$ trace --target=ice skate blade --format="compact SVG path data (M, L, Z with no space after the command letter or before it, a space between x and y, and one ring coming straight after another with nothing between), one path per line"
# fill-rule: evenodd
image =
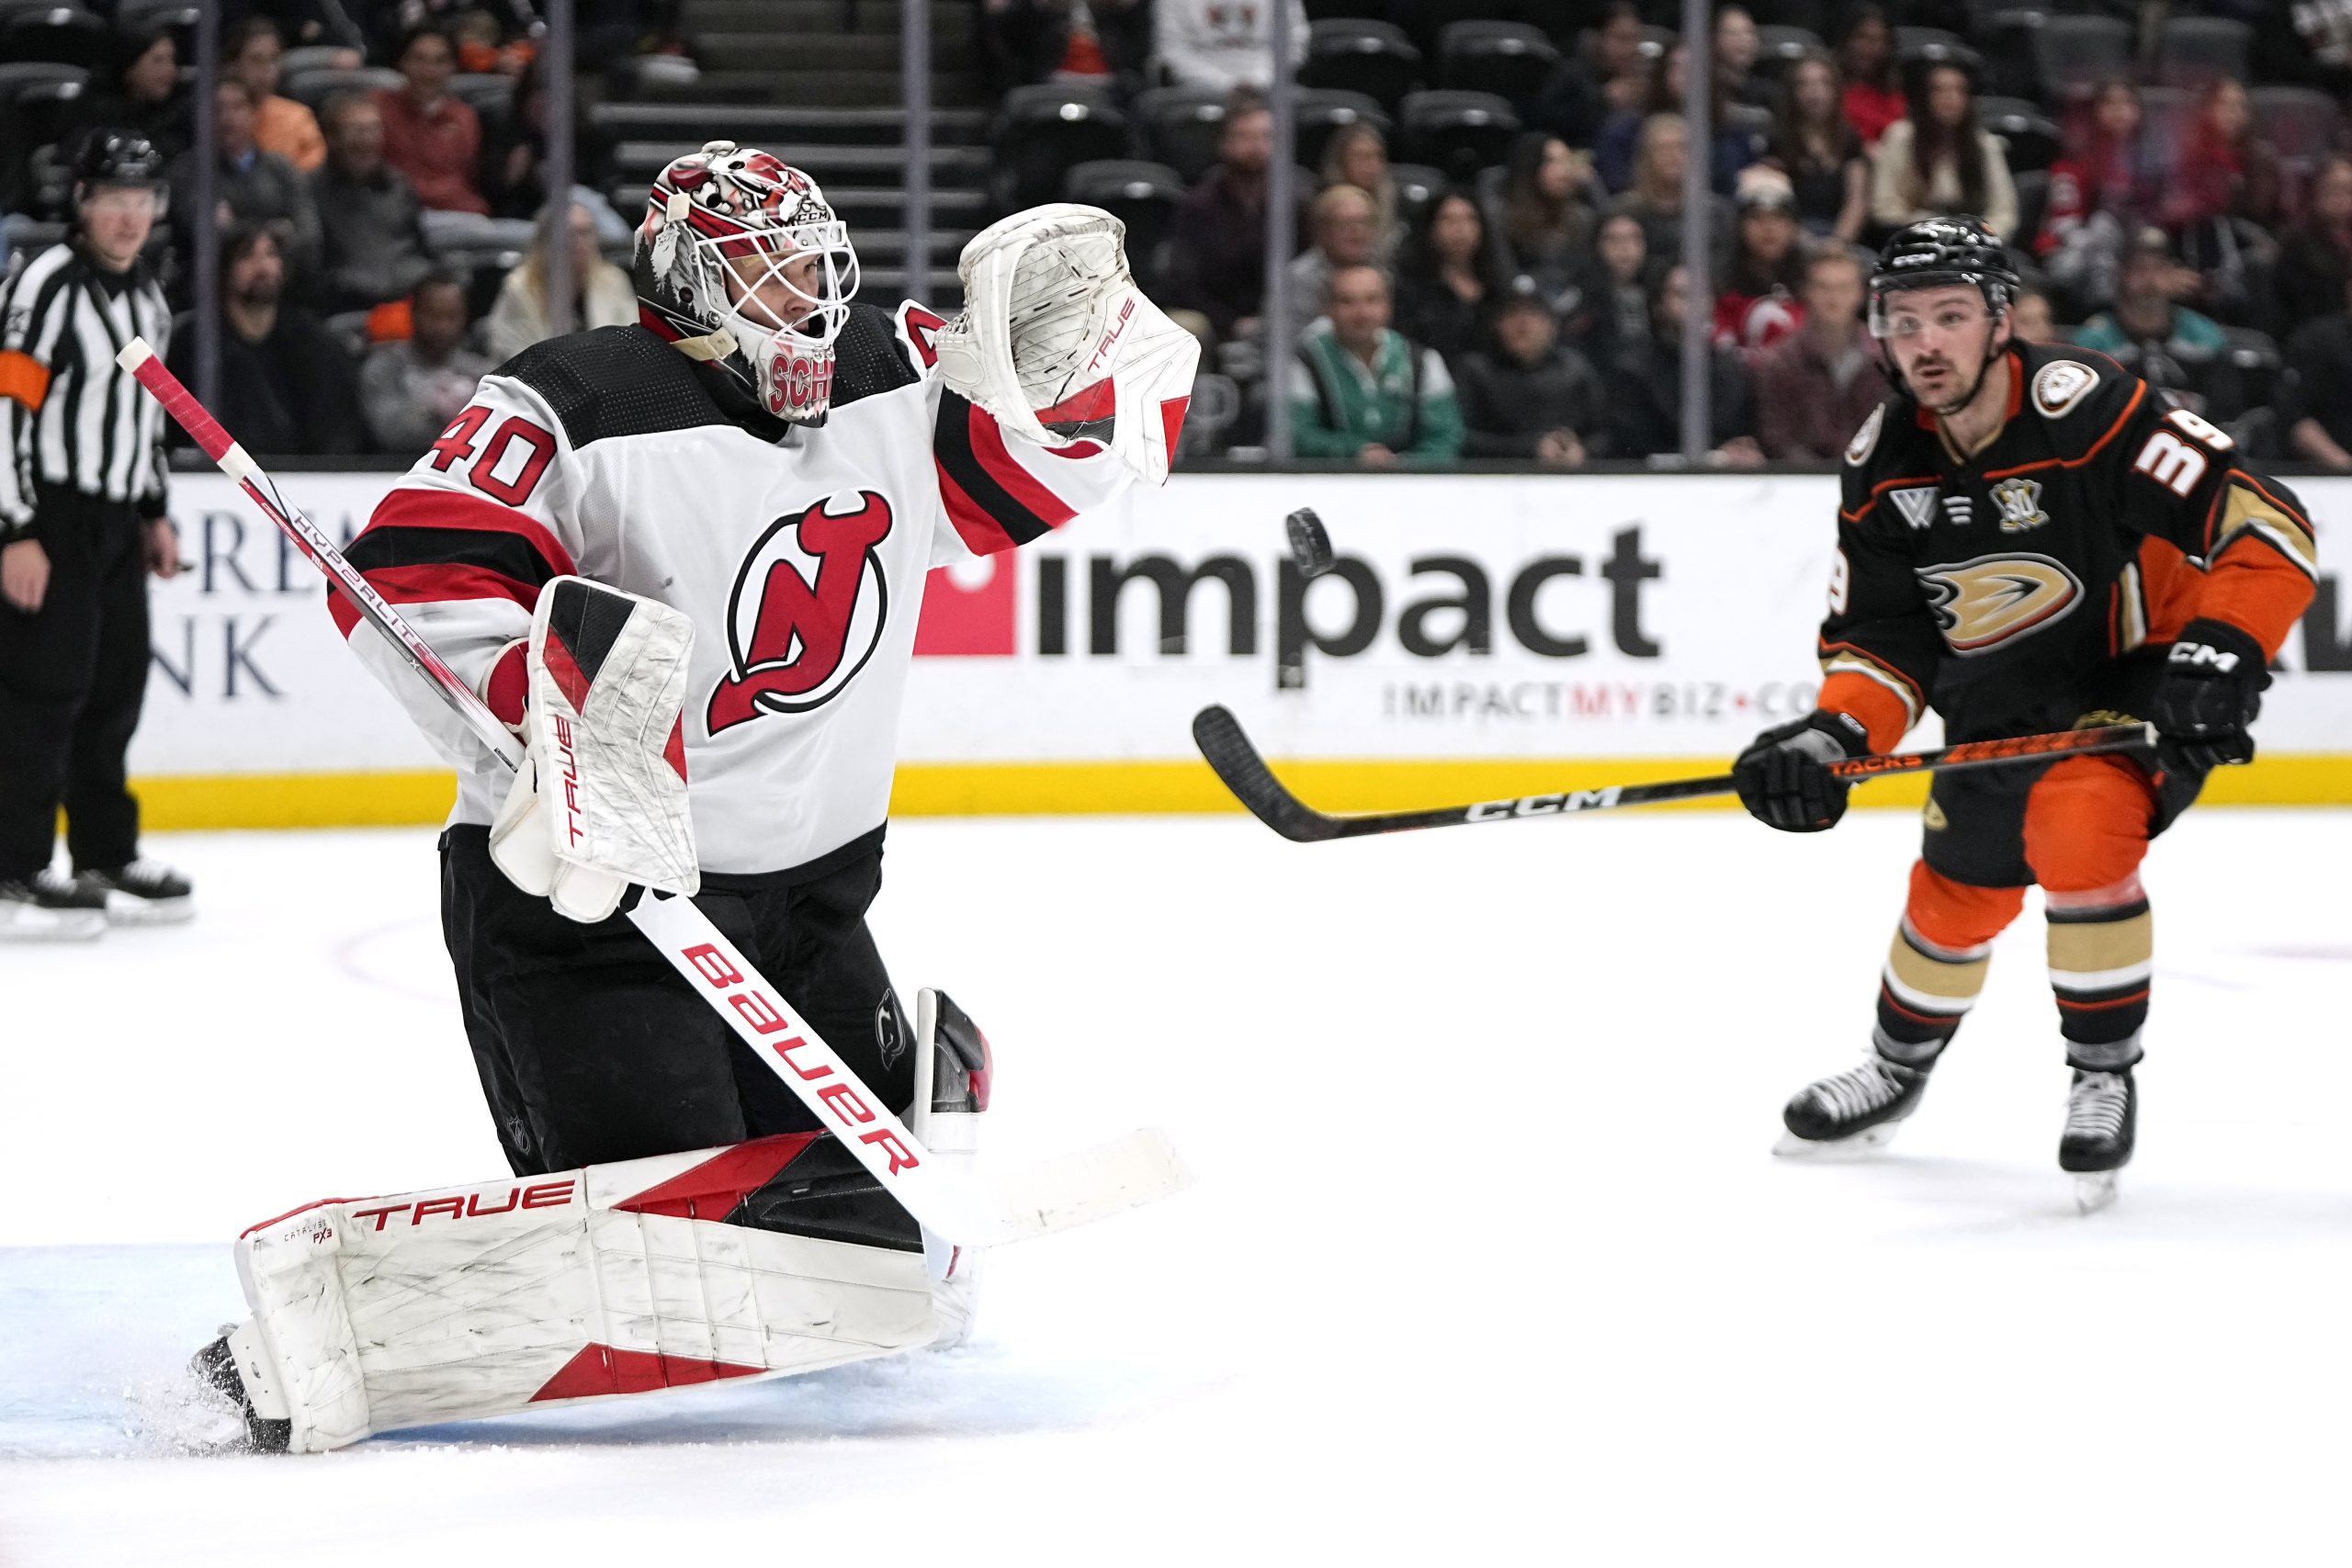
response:
M1821 1163L1863 1158L1891 1142L1900 1122L1883 1122L1838 1140L1806 1140L1785 1131L1771 1151L1776 1156L1804 1159Z
M94 941L107 933L107 920L102 912L92 909L42 909L19 910L12 915L0 914L0 942L44 943Z
M104 922L117 926L145 926L184 923L192 920L195 913L192 897L151 899L118 891L108 891L103 915Z
M2075 1175L2075 1199L2079 1213L2086 1215L2098 1212L2112 1204L2118 1194L2118 1170Z

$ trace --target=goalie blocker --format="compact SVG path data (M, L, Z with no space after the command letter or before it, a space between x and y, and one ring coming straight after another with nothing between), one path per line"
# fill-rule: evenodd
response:
M266 1451L323 1452L384 1431L727 1381L795 1373L962 1341L971 1330L978 1258L923 1233L830 1134L802 1132L718 1148L386 1197L324 1201L251 1228L235 1247L238 1274L253 1314L197 1355L195 1372L236 1404L252 1447ZM969 1168L989 1089L987 1041L952 999L929 988L919 993L916 1049L925 1092L909 1121L938 1158Z

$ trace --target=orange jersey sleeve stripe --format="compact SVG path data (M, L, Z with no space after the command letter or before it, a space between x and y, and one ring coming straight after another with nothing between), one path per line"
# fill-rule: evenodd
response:
M1913 723L1913 715L1904 701L1883 682L1850 669L1833 670L1824 680L1816 704L1824 710L1849 715L1863 725L1872 750L1883 752L1893 750Z
M51 371L28 355L16 351L0 352L0 396L13 400L30 412L38 412L44 404L51 379Z

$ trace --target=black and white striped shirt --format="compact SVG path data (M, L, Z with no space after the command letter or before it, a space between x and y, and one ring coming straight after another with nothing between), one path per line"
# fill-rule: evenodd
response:
M159 355L166 351L172 319L163 293L143 261L123 275L109 274L94 265L76 245L55 245L28 263L0 301L0 539L29 534L38 482L60 486L136 506L142 517L164 514L167 490L163 411L114 360L133 335L143 336Z

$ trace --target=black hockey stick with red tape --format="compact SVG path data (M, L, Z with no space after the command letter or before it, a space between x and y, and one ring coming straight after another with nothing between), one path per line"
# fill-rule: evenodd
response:
M1396 813L1331 815L1306 807L1277 779L1228 709L1214 705L1197 714L1192 730L1204 757L1230 792L1267 826L1292 841L1304 842L1573 814L1736 793L1730 774L1556 793ZM1827 764L1832 775L1851 782L1891 774L1962 770L2075 754L2096 754L2153 749L2156 736L2152 724L2109 726L2001 739L1984 740L1913 752L1869 755Z
M930 1152L689 897L645 894L627 915L688 985L910 1214L929 1230L962 1246L990 1247L1042 1235L1145 1203L1180 1189L1190 1179L1165 1134L1152 1128L1021 1171L981 1179L950 1169ZM302 549L375 630L390 640L486 750L513 773L526 761L522 746L472 689L370 585L324 532L295 505L140 338L134 337L117 360L170 413L276 526Z

